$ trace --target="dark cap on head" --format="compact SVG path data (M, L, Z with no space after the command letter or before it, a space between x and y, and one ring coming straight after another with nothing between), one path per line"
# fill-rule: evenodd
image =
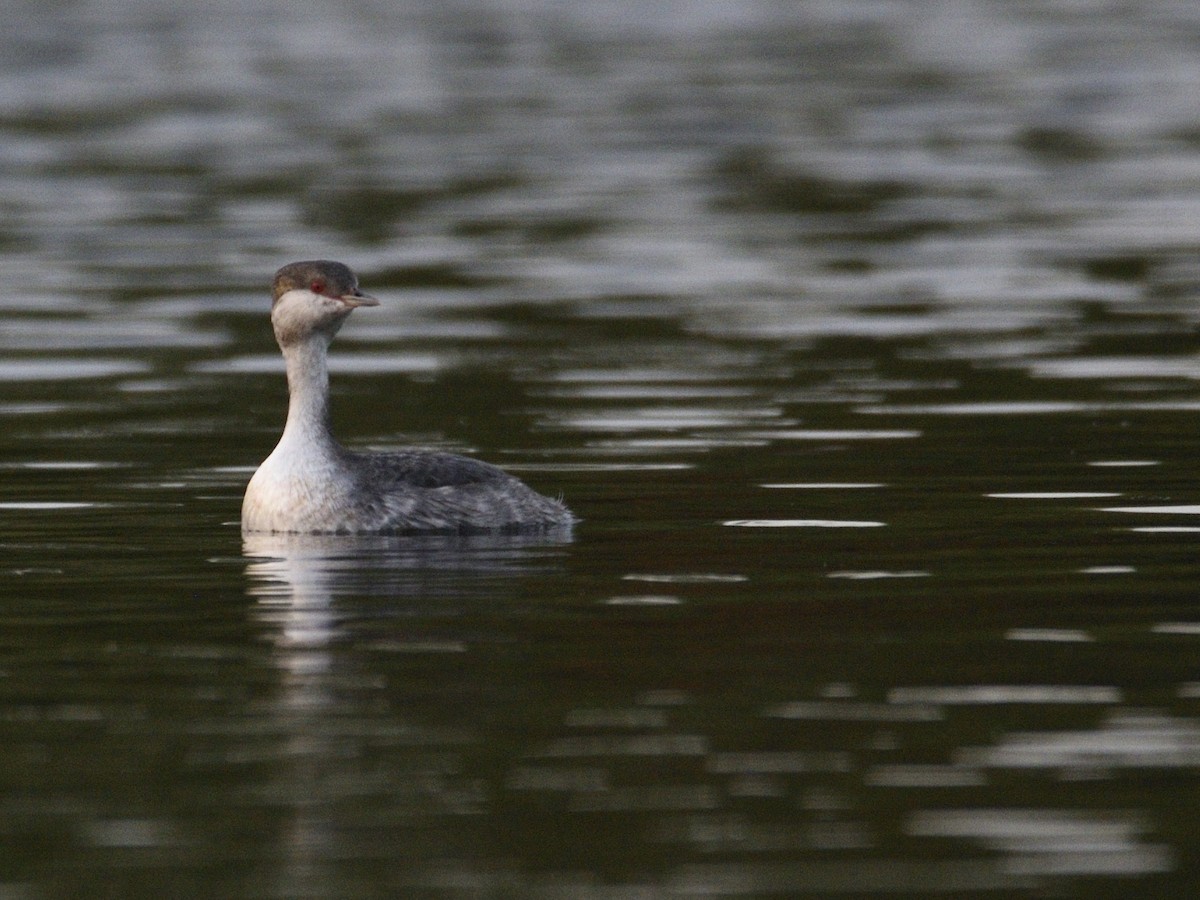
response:
M357 278L349 267L339 262L328 260L310 260L295 262L285 265L275 273L272 292L273 306L284 293L299 288L305 288L326 296L337 297L354 294L358 287Z

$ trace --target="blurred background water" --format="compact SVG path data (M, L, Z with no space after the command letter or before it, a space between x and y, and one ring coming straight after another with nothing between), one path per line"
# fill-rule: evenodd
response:
M587 1L506 0L168 3L143 0L5 0L0 76L0 896L490 897L1185 896L1200 887L1200 615L1196 459L1200 370L1200 7L1168 0ZM345 260L385 305L356 313L333 350L336 431L356 448L422 444L481 454L567 501L584 520L573 540L240 538L240 492L280 432L287 395L267 319L270 274L285 261L318 256Z

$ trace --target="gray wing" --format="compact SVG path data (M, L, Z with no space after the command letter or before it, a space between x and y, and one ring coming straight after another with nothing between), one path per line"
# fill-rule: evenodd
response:
M524 531L569 526L576 520L563 504L538 494L514 476L486 462L445 452L400 451L376 454L353 454L353 467L360 478L363 520L370 523L370 531Z
M432 489L446 487L461 487L474 484L502 484L508 482L518 482L515 478L494 465L468 457L446 452L405 450L374 454L354 454L358 469L375 488L384 492L407 488Z

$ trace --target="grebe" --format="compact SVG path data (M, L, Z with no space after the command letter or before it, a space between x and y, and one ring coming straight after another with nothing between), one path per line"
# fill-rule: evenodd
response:
M536 493L517 478L486 462L446 452L411 450L356 454L337 443L330 430L327 350L335 334L355 308L378 305L380 301L360 291L356 277L348 267L332 260L294 262L279 269L274 278L271 322L285 360L290 399L286 424L277 446L249 480L242 506L242 529L244 533L517 532L562 529L577 521L564 504Z

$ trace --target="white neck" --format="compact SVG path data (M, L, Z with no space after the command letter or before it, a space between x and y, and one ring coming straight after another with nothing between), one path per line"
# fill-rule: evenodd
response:
M329 401L329 380L327 362L328 338L318 333L303 341L284 348L289 396L289 405L286 425L279 444L291 443L314 444L331 447L335 445L330 428Z

